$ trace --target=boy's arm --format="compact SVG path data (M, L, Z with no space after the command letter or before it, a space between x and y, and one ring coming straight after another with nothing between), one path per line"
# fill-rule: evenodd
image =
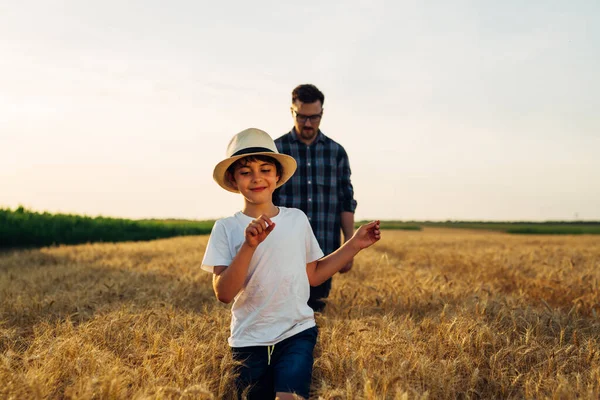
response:
M334 252L319 260L307 264L307 270L310 286L317 286L321 284L331 277L349 262L350 262L361 249L354 246L352 241L348 241L341 247Z
M218 300L224 303L230 303L243 287L248 271L248 267L253 254L256 249L251 247L246 243L243 244L233 261L228 267L224 266L214 266L213 289Z
M217 299L222 302L229 303L232 301L242 288L245 282L249 265L256 248L274 229L275 225L267 216L262 215L251 222L245 230L245 240L237 254L229 266L214 266L213 286Z
M372 245L380 239L380 225L378 220L362 226L361 226L352 237L352 238L341 247L329 255L319 260L307 264L307 275L311 286L317 286L323 283L346 265L361 250Z

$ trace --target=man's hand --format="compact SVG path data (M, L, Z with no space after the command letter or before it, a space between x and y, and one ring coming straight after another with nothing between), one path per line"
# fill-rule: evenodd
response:
M346 273L350 271L352 269L353 265L353 260L349 261L344 267L341 268L339 272L342 273Z
M245 239L248 246L252 248L255 248L266 239L267 236L271 233L275 226L275 225L266 215L262 215L251 222L248 226L245 231Z

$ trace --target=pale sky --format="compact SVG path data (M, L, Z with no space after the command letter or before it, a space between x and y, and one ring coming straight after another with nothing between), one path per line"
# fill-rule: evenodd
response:
M282 1L0 1L0 207L28 206L35 210L135 218L166 218L209 219L227 216L242 208L241 196L223 191L212 179L212 169L224 156L229 139L248 126L264 129L275 138L291 130L290 92L299 83L314 83L326 94L321 131L343 145L350 156L358 219L447 220L545 220L600 219L600 3L596 1L393 1L363 0L286 2Z

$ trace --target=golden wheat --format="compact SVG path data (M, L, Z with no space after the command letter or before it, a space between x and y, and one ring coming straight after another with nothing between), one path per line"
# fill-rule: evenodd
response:
M434 229L421 232L387 231L379 244L359 254L350 273L337 276L327 310L316 317L320 330L315 361L312 397L327 399L582 398L600 398L600 239L590 236L570 237L512 236L507 234ZM1 253L0 259L0 398L147 399L216 399L232 397L233 364L226 342L229 326L229 307L217 303L212 292L210 275L199 269L207 239L206 235L136 243L80 245Z

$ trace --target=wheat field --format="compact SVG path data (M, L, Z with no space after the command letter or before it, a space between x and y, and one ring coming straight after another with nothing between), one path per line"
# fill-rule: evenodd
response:
M499 233L431 228L420 231L384 231L382 241L358 255L351 273L336 276L327 310L316 317L319 329L311 397L326 399L365 399L600 398L600 239L596 236L516 236ZM195 236L143 242L50 247L34 250L12 251L0 253L0 399L211 399L232 398L233 364L226 342L229 326L229 307L216 302L211 287L211 275L199 269L208 236Z

